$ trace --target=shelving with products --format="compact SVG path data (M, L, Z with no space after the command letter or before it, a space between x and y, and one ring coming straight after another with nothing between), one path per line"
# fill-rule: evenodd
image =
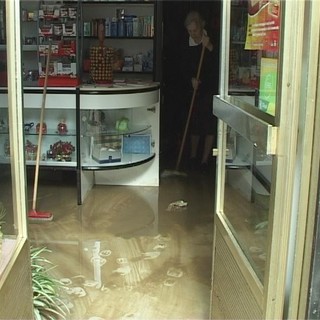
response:
M38 82L39 73L38 66L38 25L39 1L30 1L24 0L20 2L21 12L21 42L22 46L23 74L23 85L27 87L32 86L37 86Z
M256 50L245 50L245 45L247 28L248 18L248 5L247 1L234 0L231 2L232 10L230 28L230 33L229 76L230 92L232 93L233 89L236 93L239 89L254 93L255 88L258 86L259 70L259 52Z
M8 113L8 107L7 94L5 93L0 93L0 163L9 163L10 157L10 147L9 134Z
M49 86L74 86L79 85L78 66L78 22L79 10L77 2L63 1L44 1L40 3L38 15L39 26L38 27L38 45L39 67L39 85L43 86L44 82L46 61L49 48L51 48L50 55L50 68L48 82Z
M157 1L87 1L21 0L22 47L23 57L24 87L43 86L47 51L51 42L51 67L49 77L48 86L74 86L90 82L90 48L94 46L100 46L97 34L97 26L99 21L103 21L104 29L104 46L113 50L112 70L114 79L138 79L152 81L160 81L160 65L161 61L159 52L161 39L161 4Z
M77 171L78 204L82 203L91 182L97 184L115 184L155 186L159 184L159 121L160 93L159 82L155 82L160 63L156 66L154 52L160 36L156 27L157 1L82 1L22 0L21 5L21 41L23 72L23 86L25 157L26 165L32 170L36 162L36 153L38 146L38 127L44 91L44 71L50 45L50 70L46 92L44 125L45 131L42 136L40 160L40 167L51 170L64 169ZM86 51L100 42L96 35L84 36L83 22L115 17L120 8L124 18L137 16L140 21L144 21L144 27L138 25L138 33L134 32L132 20L132 34L112 36L104 33L103 41L106 48L116 49L116 59L121 50L121 61L112 65L114 81L110 84L87 84L84 69ZM9 137L6 119L2 105L7 108L7 89L3 88L0 94L0 163L9 163L10 159ZM84 118L90 119L92 111L101 111L114 121L107 128L96 133L92 132L93 128L84 123ZM128 119L128 129L116 129L115 125L119 119ZM112 161L105 154L114 150L120 155ZM125 61L127 65L122 68Z
M5 1L1 0L0 3L0 87L6 87L7 85L7 67L6 46L6 12Z
M83 34L82 47L82 59L83 82L90 82L90 48L93 46L99 46L98 33L98 25L103 22L104 28L104 46L113 48L114 52L113 67L114 79L121 79L130 77L150 80L154 80L155 64L155 52L154 48L155 42L155 18L156 2L150 1L120 1L122 2L110 1L99 2L93 1L82 1L82 30Z

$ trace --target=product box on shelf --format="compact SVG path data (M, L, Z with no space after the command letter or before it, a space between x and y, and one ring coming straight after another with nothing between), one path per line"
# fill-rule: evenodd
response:
M49 18L54 19L56 19L60 17L60 8L59 6L51 5L42 5L40 10L39 11L39 19Z
M107 163L120 162L122 153L121 146L122 148L122 140L121 136L117 135L105 135L98 137L92 137L91 145L92 151L92 159L96 161L101 164L102 163Z
M40 44L38 48L39 50L39 54L40 56L44 56L48 54L49 46L48 44ZM51 47L51 54L56 55L59 53L59 44L52 44Z
M48 79L47 85L50 87L75 87L79 85L80 83L78 77L62 76L49 76ZM45 77L43 76L38 78L38 85L41 87L45 86L44 85Z
M123 153L142 154L150 154L151 152L151 135L149 134L144 134L146 135L140 134L133 134L129 135L125 135L123 138Z
M59 46L59 50L58 52L60 56L75 56L76 54L76 41L74 40L64 40L58 42Z
M101 164L103 163L107 163L120 162L121 160L121 150L116 150L105 146L100 144L96 144L93 149L92 158L96 161Z
M44 25L40 27L39 28L39 36L48 36L53 35L53 26L51 25Z
M108 82L113 82L113 48L110 48L102 46L94 46L90 48L90 71L92 80L99 83Z
M76 36L76 24L74 23L70 24L71 23L67 24L62 24L63 34L65 36Z
M124 64L122 68L122 71L133 71L134 66L133 57L131 56L125 56L124 59Z

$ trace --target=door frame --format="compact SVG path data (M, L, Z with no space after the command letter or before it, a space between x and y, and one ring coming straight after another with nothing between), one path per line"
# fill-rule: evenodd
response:
M303 1L281 1L281 49L279 59L277 100L279 106L275 117L276 135L276 146L272 176L271 197L269 213L268 246L265 275L263 284L256 278L254 272L225 221L225 217L223 213L224 197L226 140L226 133L227 123L220 118L218 124L218 139L216 185L216 203L215 212L212 287L215 288L215 271L219 269L217 256L218 248L217 235L220 231L228 246L236 264L249 285L249 289L254 297L264 319L277 319L287 315L294 319L298 314L304 315L305 309L300 307L303 299L301 290L306 288L307 278L303 276L303 271L307 272L309 264L304 260L306 256L306 233L310 226L306 221L310 199L310 182L312 178L310 166L314 136L314 115L316 107L316 98L318 70L313 66L318 65L319 46L311 41L316 35L319 40L319 23L316 19L319 15L319 4L316 0L312 0L307 4ZM228 73L231 0L224 0L222 4L222 23L221 62L219 96L223 99L228 96ZM230 308L234 306L234 301L230 301Z

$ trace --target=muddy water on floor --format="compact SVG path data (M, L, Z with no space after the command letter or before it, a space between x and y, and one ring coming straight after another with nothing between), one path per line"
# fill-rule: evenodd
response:
M52 251L46 255L57 266L53 271L57 279L62 279L66 287L66 298L71 309L70 319L209 319L211 276L212 240L214 197L213 181L209 176L195 175L184 177L172 175L161 179L160 187L95 186L82 206L76 205L76 191L73 184L45 184L39 187L38 208L52 211L54 218L53 222L29 224L29 235L34 246L46 246ZM168 211L168 205L181 199L187 203L186 207Z

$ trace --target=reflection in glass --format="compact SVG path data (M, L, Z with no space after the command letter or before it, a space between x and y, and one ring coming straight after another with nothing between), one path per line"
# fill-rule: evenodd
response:
M0 108L0 176L0 255L0 276L8 262L16 244L17 230L15 226L13 210L13 194L11 168L11 159L8 118L8 107L1 105ZM0 93L2 96L5 93Z
M0 278L15 248L18 231L17 228L16 221L14 221L13 194L13 189L11 165L11 155L9 133L9 123L7 91L7 52L5 49L6 39L5 22L5 2L1 0L0 5L0 50L0 75Z
M264 276L267 246L267 235L270 193L272 161L272 157L267 155L235 131L228 126L227 135L226 176L225 183L225 196L224 211L228 224L240 246L261 281L262 281Z
M276 107L278 61L279 43L280 17L280 0L266 1L248 1L232 0L231 5L230 44L229 61L229 94L239 96L247 101L246 96L252 96L251 103L260 110L273 116L275 115Z

